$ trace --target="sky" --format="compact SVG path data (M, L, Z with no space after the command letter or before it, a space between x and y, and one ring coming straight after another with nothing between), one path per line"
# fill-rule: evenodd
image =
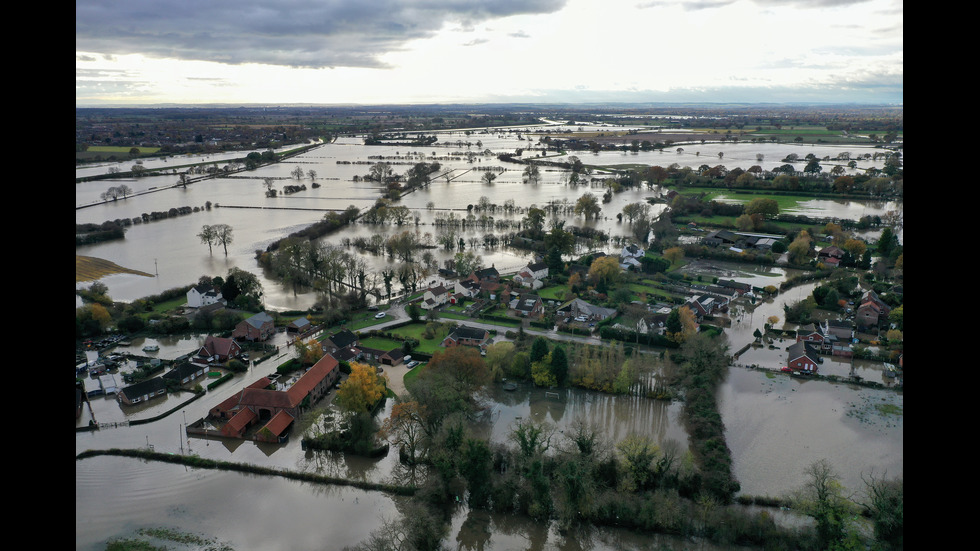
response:
M771 102L903 104L903 0L431 0L76 0L76 106L183 104L347 104L677 102Z

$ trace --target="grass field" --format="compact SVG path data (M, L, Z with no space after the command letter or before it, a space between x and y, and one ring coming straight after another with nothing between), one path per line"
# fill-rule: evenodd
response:
M426 322L419 322L390 330L391 333L405 338L417 339L420 343L416 350L423 353L431 354L438 350L442 350L441 342L449 333L448 328L443 328L436 331L434 339L424 339L422 335L426 327Z
M359 341L361 346L378 350L389 351L401 347L404 342L383 337L368 337Z
M155 277L151 274L122 267L112 262L102 259L91 257L76 255L76 282L91 281L97 280L104 276L119 273L125 273L150 277Z
M90 152L107 153L121 153L128 154L132 147L122 146L89 146L86 150ZM160 147L139 147L138 149L141 154L153 154L159 151Z

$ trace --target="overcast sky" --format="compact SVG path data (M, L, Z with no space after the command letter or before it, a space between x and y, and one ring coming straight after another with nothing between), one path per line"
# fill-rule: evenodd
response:
M903 0L437 0L76 0L76 105L229 103L330 104L520 102L826 102L903 103Z

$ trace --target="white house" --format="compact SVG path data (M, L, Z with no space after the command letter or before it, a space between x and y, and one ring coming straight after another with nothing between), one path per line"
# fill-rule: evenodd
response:
M479 282L476 282L469 279L465 279L456 282L454 288L455 293L471 298L477 296L480 291L480 286Z
M539 289L544 286L543 281L535 276L525 268L525 269L513 277L513 281L523 287L528 287L534 290Z
M620 255L621 259L630 258L634 258L639 259L645 255L645 250L633 244L631 244L624 247Z
M547 265L543 262L529 264L525 269L527 271L536 279L540 280L548 277L549 273L549 269Z
M641 266L641 262L637 258L629 256L621 256L619 265L621 269L626 270L633 268L634 269L639 269Z
M423 296L420 307L427 310L435 308L444 304L448 301L450 293L444 286L440 285L438 286L427 289Z
M219 302L222 298L221 292L210 285L198 285L190 289L187 293L187 298L188 306L194 308L198 308Z

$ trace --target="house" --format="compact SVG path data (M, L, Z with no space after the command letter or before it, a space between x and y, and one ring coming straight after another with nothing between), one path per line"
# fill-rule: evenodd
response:
M631 244L624 247L620 255L621 259L629 258L638 259L645 255L644 249L640 248L633 244Z
M715 311L720 310L724 307L728 307L725 299L708 294L701 294L689 297L685 303L699 319L706 315L710 315Z
M241 346L232 338L228 338L216 337L209 335L206 339L204 344L192 361L206 365L212 363L222 363L239 356L242 350Z
M542 280L549 276L549 270L548 265L543 262L538 262L536 263L531 263L525 268L535 279Z
M441 345L445 347L450 347L463 345L468 346L475 346L482 349L486 347L487 342L490 338L490 334L488 330L460 325L442 341Z
M326 395L330 388L339 379L339 362L330 355L325 355L286 390L273 390L271 381L266 377L261 378L211 409L209 413L210 417L227 421L221 429L222 436L240 438L244 437L249 428L261 423L264 425L255 432L254 439L268 441L282 441L288 428L296 418Z
M446 304L449 300L450 293L448 289L441 285L427 289L423 295L420 307L426 310L430 310Z
M479 283L481 292L485 291L491 293L497 291L501 286L499 273L492 265L492 267L480 270L473 271L467 279Z
M232 333L232 337L236 339L242 339L250 341L264 341L273 335L275 331L274 320L268 313L263 312L254 315L238 323Z
M877 327L881 321L886 320L890 312L890 307L879 298L875 292L868 290L862 297L860 303L855 313L855 321L859 328L863 330Z
M851 356L852 352L850 344L853 332L848 321L833 320L818 324L813 323L797 328L796 342L806 342L819 352L836 356Z
M179 385L183 385L189 383L198 378L205 376L208 370L207 366L188 362L182 362L175 367L170 371L162 376L166 380L172 381Z
M824 342L827 340L823 330L819 325L813 323L801 326L797 329L796 342L807 342L817 347L822 347Z
M817 350L811 345L803 340L792 345L787 348L788 356L787 367L795 371L811 374L817 372L817 364L822 361L819 357Z
M619 265L621 269L626 270L632 269L637 270L641 268L642 264L637 258L630 256L621 256L620 259Z
M516 314L522 317L538 317L544 314L544 306L540 296L528 293L512 295L512 299L509 302L508 307L515 310Z
M589 321L598 321L615 315L617 311L613 308L606 308L593 305L577 298L564 304L558 308L559 315L579 317L584 317Z
M740 296L736 290L718 285L691 285L692 289L700 291L704 294L710 295L719 299L719 303L721 307L725 307Z
M465 279L456 282L454 288L455 294L470 298L476 297L480 291L480 283L471 279Z
M473 271L470 276L470 279L473 279L479 282L488 281L499 281L500 275L498 271L492 266L489 268Z
M817 261L825 265L838 267L846 252L835 245L831 245L818 250Z
M198 285L187 291L187 306L193 308L198 308L218 303L222 300L222 293L212 285Z
M637 332L643 334L651 334L662 335L665 333L666 322L669 316L669 308L667 312L663 312L659 311L642 317L637 321L636 328Z
M145 402L155 397L164 396L167 392L166 383L161 377L155 377L124 388L117 393L117 400L122 404L129 406Z
M328 354L334 354L343 349L357 348L359 345L359 340L358 336L349 330L345 329L330 336L322 341L321 346L322 350Z
M733 280L719 280L716 284L720 287L733 290L740 296L744 295L752 291L752 287L750 284L737 282Z
M529 268L525 268L513 277L513 281L524 287L528 287L534 290L540 289L545 285L541 278L536 277L534 273L529 270ZM548 270L546 266L544 270Z

